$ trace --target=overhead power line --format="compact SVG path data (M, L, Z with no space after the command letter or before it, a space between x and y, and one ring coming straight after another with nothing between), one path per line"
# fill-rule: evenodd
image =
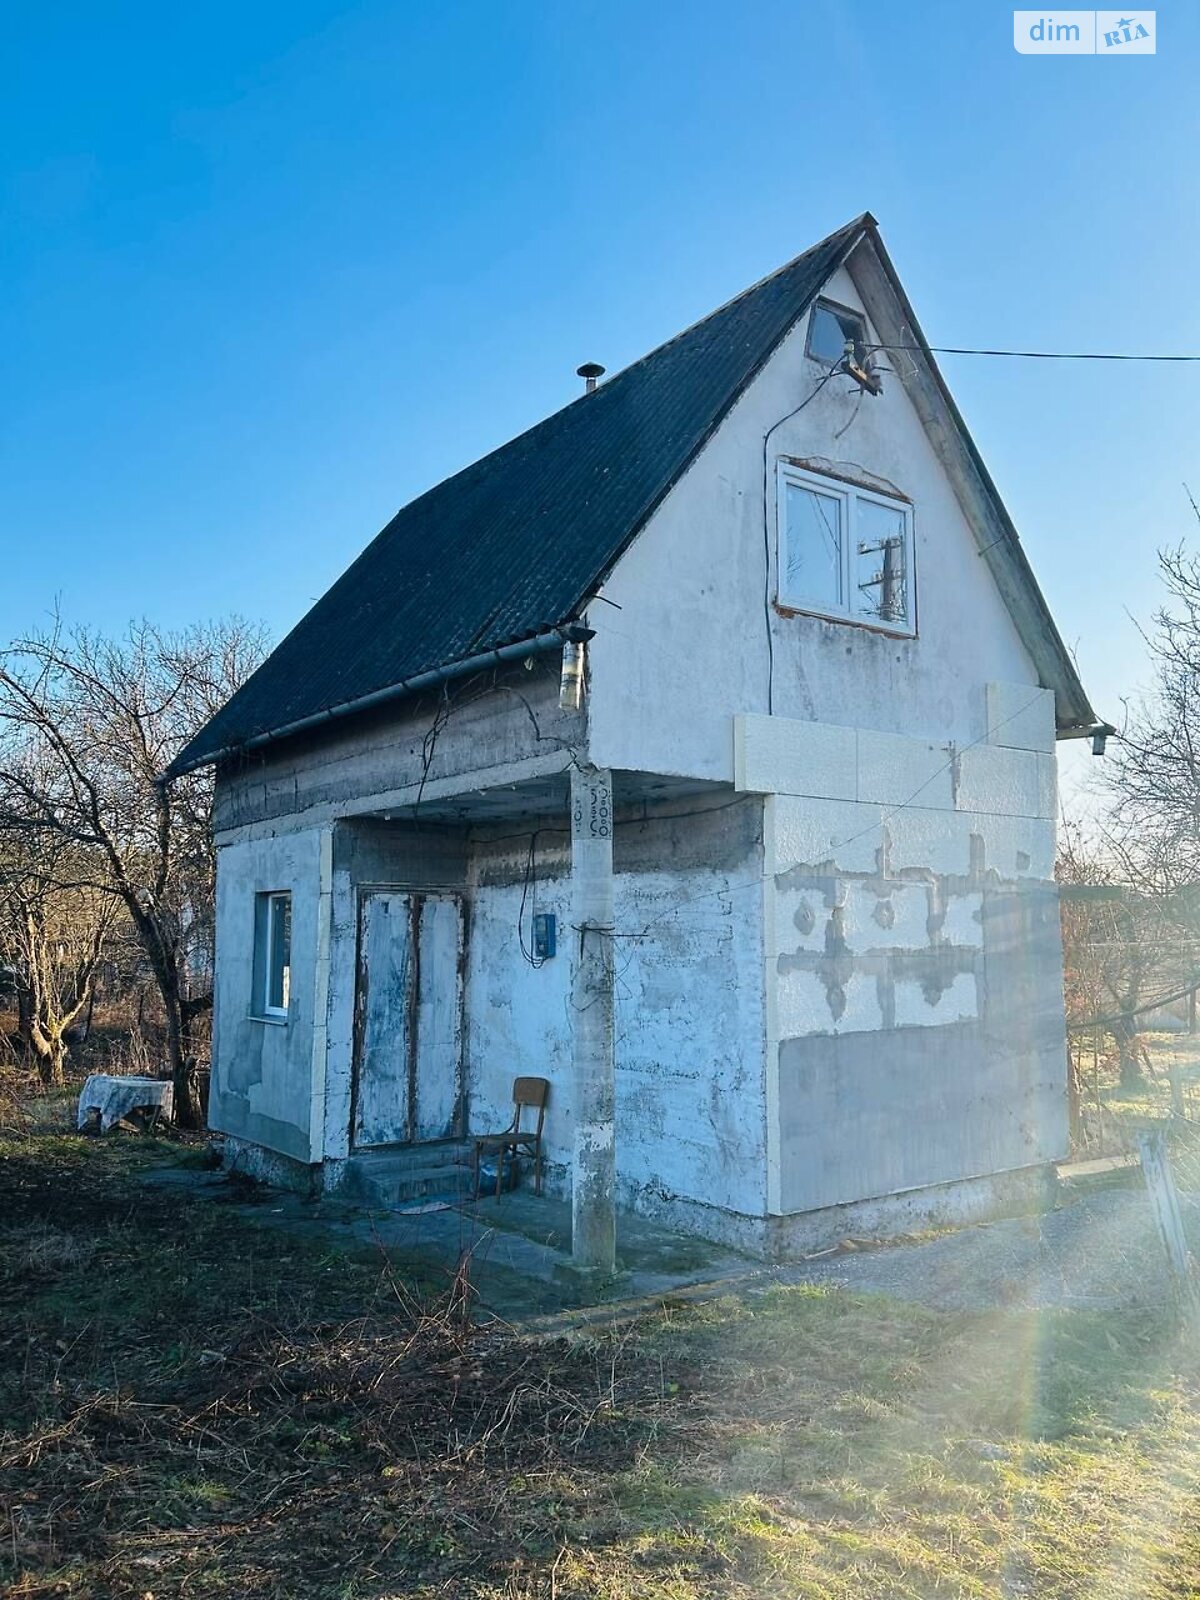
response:
M1047 360L1114 361L1169 363L1200 363L1200 354L1150 354L1107 352L1077 352L989 349L965 347L928 347L911 344L877 344L867 347L872 351L904 351L920 353L948 354Z

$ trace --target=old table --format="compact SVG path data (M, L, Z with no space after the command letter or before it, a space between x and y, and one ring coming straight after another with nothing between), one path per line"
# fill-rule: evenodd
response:
M171 1082L147 1077L92 1074L86 1081L78 1103L77 1127L83 1130L93 1112L99 1114L101 1131L105 1132L135 1109L153 1112L155 1121L160 1115L167 1121L173 1120L173 1086Z

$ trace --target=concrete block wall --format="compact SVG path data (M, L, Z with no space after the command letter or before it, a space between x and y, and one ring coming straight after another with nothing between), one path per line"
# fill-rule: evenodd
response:
M1054 861L1054 773L1052 697L1028 685L988 685L989 741L964 750L864 729L827 729L784 719L740 718L734 753L739 787L766 792L765 986L768 1023L768 1118L771 1211L780 1214L817 1210L1045 1163L1065 1149L1065 1033Z
M472 679L451 686L448 702L436 693L412 697L356 716L332 720L320 729L238 757L219 769L214 805L216 834L312 826L379 813L467 791L563 768L568 754L584 741L583 713L560 707L558 657L535 657L529 671L517 664L487 675L490 687Z

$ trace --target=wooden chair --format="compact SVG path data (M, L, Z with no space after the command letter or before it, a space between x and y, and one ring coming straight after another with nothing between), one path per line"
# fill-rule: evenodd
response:
M474 1137L474 1198L479 1199L481 1155L486 1151L496 1151L497 1162L496 1199L500 1196L503 1178L503 1164L506 1153L511 1151L514 1158L519 1150L524 1150L533 1156L535 1172L535 1193L540 1195L542 1183L542 1159L541 1148L546 1106L550 1085L548 1080L537 1077L516 1077L513 1086L514 1116L508 1128L500 1132L480 1135ZM522 1127L522 1117L526 1107L537 1112L536 1127L530 1131Z

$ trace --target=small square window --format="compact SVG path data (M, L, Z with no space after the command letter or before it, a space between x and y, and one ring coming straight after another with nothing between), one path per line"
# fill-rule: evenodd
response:
M254 994L255 1015L271 1017L287 1017L290 998L291 933L291 895L287 892L267 892L255 896Z
M860 314L825 301L818 301L811 312L808 329L807 353L812 359L834 368L847 356L846 344L853 346L851 357L853 363L861 369L866 367L867 359L865 320Z
M820 476L781 461L778 470L779 531L778 535L779 601L785 606L833 619L864 621L908 636L916 632L912 584L913 556L911 506L906 502L842 481Z

